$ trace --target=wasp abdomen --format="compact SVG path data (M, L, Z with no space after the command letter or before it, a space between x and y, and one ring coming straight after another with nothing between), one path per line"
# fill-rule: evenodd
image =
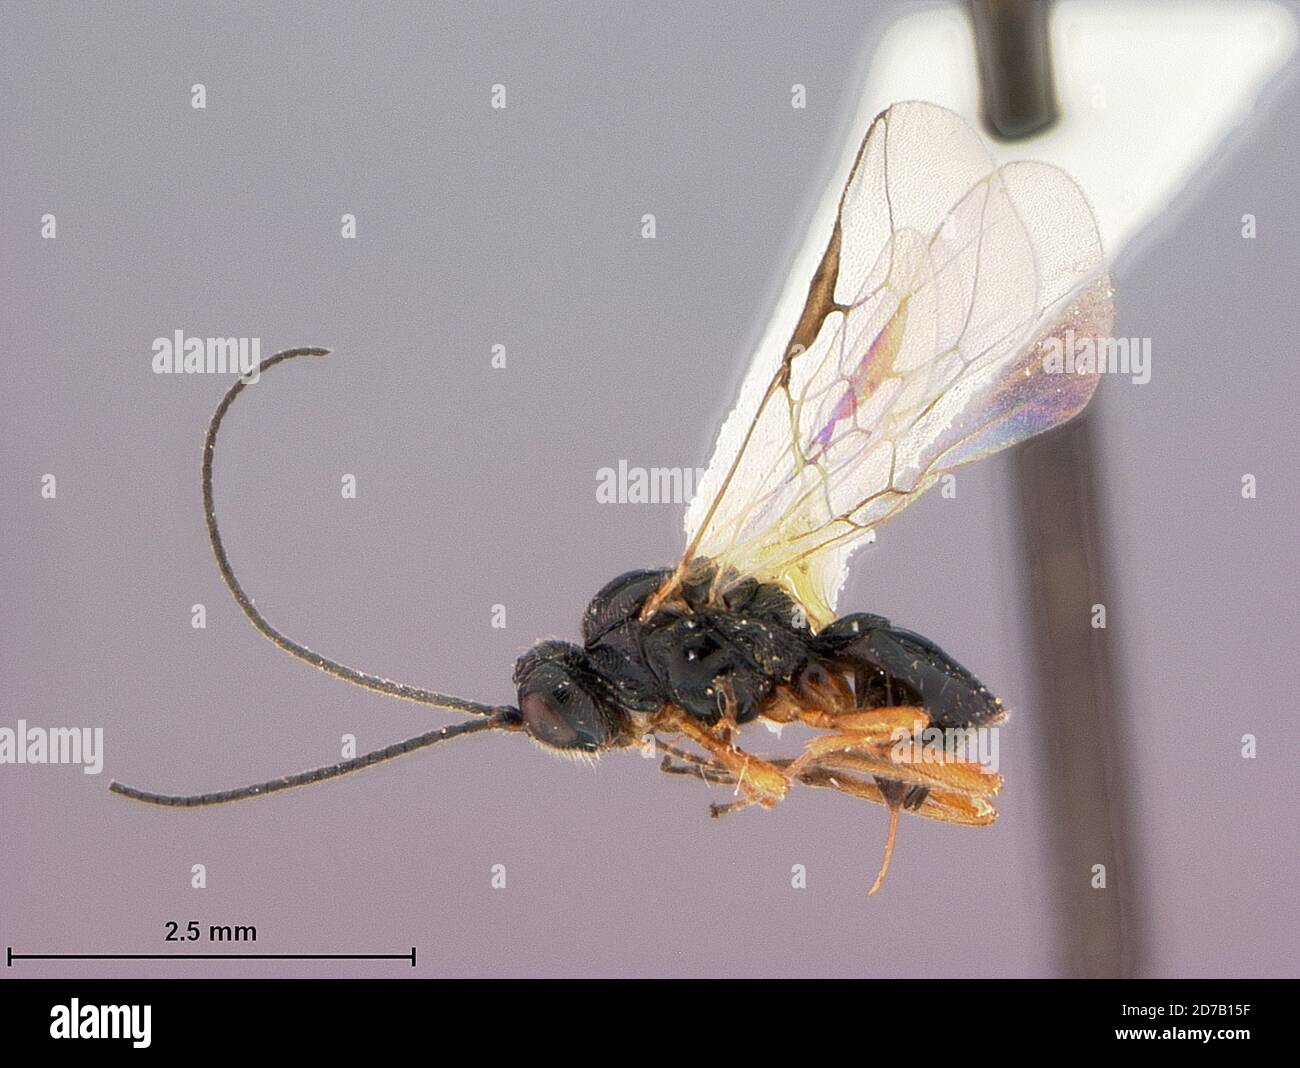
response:
M917 704L928 712L936 726L950 728L977 726L995 721L1005 714L1001 702L970 672L933 642L910 630L893 626L885 617L862 613L838 619L817 635L815 649L825 659L846 664L860 671L858 702L864 706Z

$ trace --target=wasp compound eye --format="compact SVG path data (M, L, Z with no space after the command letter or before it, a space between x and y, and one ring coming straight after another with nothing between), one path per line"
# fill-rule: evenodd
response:
M521 691L519 705L525 729L530 736L545 745L560 749L576 749L594 752L601 748L608 738L608 732L596 703L590 696L570 682L564 681L546 689Z
M609 725L597 698L588 686L584 686L580 662L581 651L556 643L544 643L522 659L516 673L519 707L525 730L536 741L550 748L596 752L610 741Z
M568 721L552 696L536 692L521 699L520 706L525 728L531 737L544 744L558 748L572 748L580 746L579 731Z

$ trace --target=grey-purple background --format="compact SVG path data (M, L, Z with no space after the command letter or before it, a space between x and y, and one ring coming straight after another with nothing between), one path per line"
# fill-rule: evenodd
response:
M479 736L320 787L226 808L177 812L134 805L106 793L108 777L175 792L229 787L336 759L343 733L372 749L453 718L347 687L277 652L242 619L215 572L200 516L198 473L202 429L228 380L151 373L151 340L172 333L261 336L265 351L316 342L338 355L273 371L230 417L216 477L219 506L235 568L270 619L313 648L370 671L491 701L511 700L511 661L539 636L573 637L589 594L622 569L670 562L681 546L681 507L596 504L596 469L607 465L702 466L840 144L870 46L892 14L884 4L692 5L635 14L600 5L430 7L5 5L0 15L4 422L0 425L1 722L105 727L104 775L63 767L0 767L0 941L20 952L166 952L165 921L257 925L257 952L402 952L417 944L421 963L21 964L12 975L719 975L1050 976L1056 969L1045 844L1070 828L1044 825L1034 737L1051 729L1052 709L1025 707L1031 674L1018 528L1005 456L960 474L957 499L925 498L860 554L841 607L881 612L929 634L977 671L1017 712L1000 739L1006 787L998 825L982 832L906 820L886 889L868 900L886 825L881 811L833 794L802 790L775 810L710 822L703 783L666 778L638 755L611 756L595 770L554 760L519 738ZM1176 976L1297 974L1295 434L1298 90L1291 79L1117 277L1118 334L1153 338L1152 383L1102 382L1101 421L1115 631L1138 776L1135 855L1148 924L1143 972ZM808 85L808 110L790 108L791 83ZM189 889L191 864L207 865L208 889ZM639 238L642 213L656 213L658 239ZM1259 217L1258 240L1238 236L1245 212ZM58 215L58 240L38 236L45 212ZM1259 499L1240 499L1244 472L1258 477ZM1258 736L1259 759L1241 759L1242 734ZM495 82L508 86L507 110L488 107ZM358 215L358 240L338 236L346 212ZM207 110L189 107L194 82L208 86ZM39 497L44 473L58 476L57 501ZM358 499L341 499L342 474L358 476ZM807 865L808 889L791 889L791 865ZM508 370L489 367L495 343L508 347ZM190 628L192 604L207 605L207 629ZM507 889L489 888L493 864L507 866ZM507 606L507 629L489 626L495 603Z

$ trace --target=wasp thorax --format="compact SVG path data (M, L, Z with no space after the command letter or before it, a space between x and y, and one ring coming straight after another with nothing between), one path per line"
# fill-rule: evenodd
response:
M580 753L595 753L621 741L626 731L627 716L618 706L610 689L610 684L596 669L583 649L565 642L545 641L535 646L516 661L514 674L519 708L525 731L536 741L549 748Z

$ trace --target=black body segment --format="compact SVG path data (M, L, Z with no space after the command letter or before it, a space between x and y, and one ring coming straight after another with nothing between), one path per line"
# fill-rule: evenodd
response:
M796 675L807 663L810 632L800 612L780 588L748 579L730 587L720 606L709 603L714 571L706 565L693 572L683 587L683 604L664 607L643 623L639 617L645 602L671 573L669 569L628 572L599 591L584 615L584 638L588 651L613 650L623 659L638 686L648 673L657 684L660 703L671 702L709 725L730 713L741 725L754 719L775 685Z
M828 671L842 673L853 680L858 708L913 705L925 708L935 726L946 729L981 725L1002 718L1002 704L968 671L922 635L894 626L884 617L862 613L846 616L814 635L800 609L780 587L749 578L723 583L724 594L716 596L715 571L703 560L681 586L681 595L642 620L642 609L672 572L670 568L630 571L606 584L594 597L582 617L583 646L551 641L540 643L517 661L515 675L524 727L538 741L551 748L591 752L635 742L637 718L672 704L708 726L727 716L740 725L757 718L775 689Z
M610 581L595 594L583 615L582 638L585 647L590 648L635 618L648 598L656 591L671 572L669 568L631 570Z
M867 706L915 704L926 709L937 727L952 728L977 726L995 721L1005 715L1000 701L970 672L930 640L910 630L894 627L883 617L863 613L843 617L825 628L816 638L816 651L826 660L847 662L860 671L867 669L867 694L859 682L859 697Z

